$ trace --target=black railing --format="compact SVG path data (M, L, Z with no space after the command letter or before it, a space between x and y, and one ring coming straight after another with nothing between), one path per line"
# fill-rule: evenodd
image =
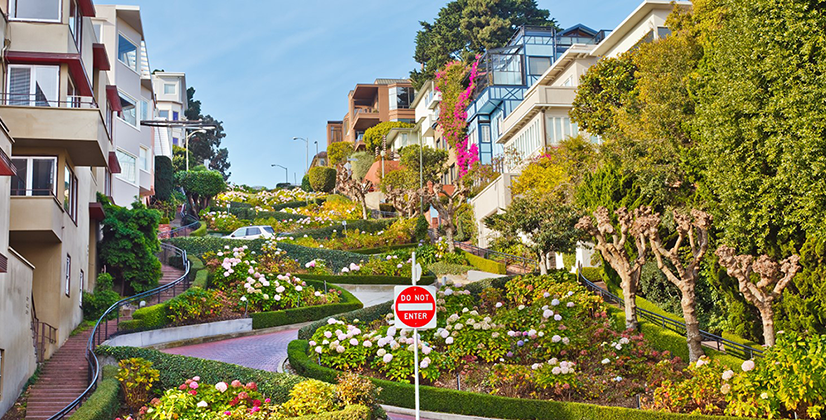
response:
M57 413L51 416L48 420L58 420L66 418L72 411L78 407L95 391L100 373L100 364L95 352L96 347L110 336L109 331L109 319L114 313L116 317L115 333L119 322L120 309L133 302L140 301L149 301L157 295L159 302L161 294L171 289L173 293L178 285L185 285L189 278L190 265L186 251L169 244L162 243L159 258L163 261L168 261L171 254L180 256L184 269L184 274L176 280L160 287L125 298L111 305L98 320L93 328L87 345L86 354L89 370L89 384L82 394Z
M714 342L718 351L725 351L726 353L745 360L751 359L755 357L762 357L763 350L754 348L740 343L737 343L706 331L700 329L700 334L704 342ZM659 326L673 331L684 336L686 335L686 327L684 323L645 309L637 307L638 316L650 322ZM578 280L588 289L594 293L602 297L605 302L617 304L620 308L624 308L624 300L608 291L601 288L586 278L579 269Z
M522 268L526 270L532 270L537 268L538 266L536 261L530 258L513 255L479 247L462 242L454 241L455 246L467 252L480 257L497 261L510 265L514 265Z

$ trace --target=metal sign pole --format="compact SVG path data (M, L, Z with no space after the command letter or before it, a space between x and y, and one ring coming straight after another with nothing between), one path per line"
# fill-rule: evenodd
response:
M419 365L418 348L419 342L418 329L414 327L414 376L415 398L415 419L420 420L420 405L419 382ZM416 254L414 250L412 256L411 269L412 273L411 277L414 287L419 279L416 261Z

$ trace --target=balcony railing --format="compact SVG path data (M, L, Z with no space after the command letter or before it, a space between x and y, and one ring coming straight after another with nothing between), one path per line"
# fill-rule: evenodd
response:
M97 109L98 107L94 97L84 96L67 96L65 100L48 99L43 94L29 94L7 93L2 93L0 96L3 105L60 108Z
M10 195L13 196L27 196L46 197L48 196L55 197L55 193L53 188L44 188L34 189L16 188L12 187Z

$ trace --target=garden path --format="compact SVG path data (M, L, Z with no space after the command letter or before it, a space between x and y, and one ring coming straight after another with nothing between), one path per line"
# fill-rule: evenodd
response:
M298 329L292 329L272 333L231 339L160 350L166 353L182 355L236 364L241 366L273 372L283 372L282 366L287 357L287 347L290 341L297 339Z

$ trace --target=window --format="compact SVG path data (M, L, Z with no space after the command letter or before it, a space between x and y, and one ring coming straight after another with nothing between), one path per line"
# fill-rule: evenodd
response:
M166 120L170 119L169 118L169 111L167 110L161 110L158 112L159 118Z
M120 114L121 119L133 126L137 128L137 112L136 105L135 101L121 93L119 95L122 109L121 116Z
M173 111L172 114L173 115L172 120L174 121L178 121L179 119L179 112L177 111Z
M139 72L139 60L136 43L135 44L121 34L119 34L118 51L118 60L128 67L136 72Z
M59 66L9 65L7 85L7 105L42 106L54 107L58 106Z
M574 85L574 77L575 76L571 75L562 83L562 86L567 87L575 86Z
M415 97L415 90L411 87L393 87L389 89L390 100L389 109L405 109L409 108L411 103ZM396 100L392 100L395 96Z
M264 226L263 228L265 232L266 232L270 234L275 234L274 229L270 226Z
M55 195L57 157L16 157L11 159L16 169L17 175L12 177L11 195L16 196L46 196Z
M662 39L667 37L671 34L671 30L667 27L658 27L657 30L657 38Z
M93 28L95 33L97 37L97 40L99 43L102 42L102 24L100 23L93 23Z
M175 94L176 92L176 84L172 83L164 83L164 94Z
M149 120L149 104L146 100L141 100L141 121L144 121Z
M13 19L47 21L52 21L61 22L61 9L62 5L60 0L9 0L9 17Z
M77 217L77 187L78 181L71 169L66 165L64 173L64 181L63 204L64 209L71 218L71 219L76 221Z
M125 181L132 183L136 183L136 157L119 149L116 152L121 168L121 173L117 174L117 177Z
M80 271L79 284L79 305L82 309L83 301L83 295L85 284L85 278L84 271L82 270Z
M2 386L3 381L4 365L4 349L0 349L0 396L2 396L3 387Z
M529 69L529 75L542 75L550 67L551 63L551 57L528 57Z
M149 172L151 170L149 162L149 150L141 145L140 149L139 160L139 167L141 170Z
M79 53L82 45L81 41L82 27L82 17L83 16L79 15L79 11L75 0L70 0L69 27Z
M570 120L568 117L558 117L548 116L546 119L546 136L549 146L557 146L561 141L570 136L576 136L579 132L578 125Z
M112 175L108 168L105 168L104 190L104 194L108 197L112 195L112 181L111 177Z
M173 145L179 145L179 138L175 137L173 137Z
M259 228L255 227L251 227L246 229L246 234L247 236L251 236L260 234L260 232Z
M70 285L71 277L71 256L67 254L66 259L66 268L65 281L66 279L65 288L65 294L68 298L70 295L70 291L71 283Z

